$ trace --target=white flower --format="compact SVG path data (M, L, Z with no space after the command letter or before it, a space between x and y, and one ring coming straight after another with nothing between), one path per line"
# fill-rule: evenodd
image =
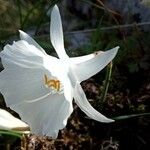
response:
M69 58L65 51L63 37L62 25L58 7L55 5L51 13L50 34L52 44L56 51L58 55L59 59L48 55L46 53L31 37L22 31L20 31L20 36L21 40L13 43L13 45L6 45L3 50L0 54L2 62L4 69L0 74L0 90L2 93L8 106L10 107L20 114L21 118L27 122L30 125L32 133L43 135L47 135L55 138L57 137L58 131L66 126L67 120L73 110L72 101L74 97L76 103L86 115L95 120L103 122L112 122L113 120L107 118L101 114L92 107L88 101L80 84L82 81L87 79L94 75L104 68L115 56L117 52L119 47L116 47L108 51L95 53L89 55L78 57Z
M17 118L16 118L8 112L6 110L0 109L0 130L9 130L16 131L22 133L29 133L29 129L30 130L28 125L24 122Z

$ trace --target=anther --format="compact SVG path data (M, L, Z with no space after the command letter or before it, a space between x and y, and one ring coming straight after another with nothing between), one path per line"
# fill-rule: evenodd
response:
M60 81L58 80L52 79L48 79L47 75L44 75L44 81L45 85L49 87L49 88L53 88L57 90L58 92L60 89Z

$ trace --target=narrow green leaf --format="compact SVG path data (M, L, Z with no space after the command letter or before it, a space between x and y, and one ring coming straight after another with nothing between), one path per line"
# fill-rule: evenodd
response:
M13 136L17 137L22 138L22 136L23 134L13 131L5 130L0 130L0 134L9 135L9 136Z
M150 111L149 113L144 113L136 114L126 115L114 117L112 119L116 120L120 120L129 119L135 117L145 116L149 116L150 115Z

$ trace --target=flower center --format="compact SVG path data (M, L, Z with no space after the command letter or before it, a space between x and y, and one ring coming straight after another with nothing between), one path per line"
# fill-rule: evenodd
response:
M49 79L47 75L45 73L44 78L44 83L46 87L50 88L52 93L60 92L61 90L61 82L58 80L54 78L53 79Z

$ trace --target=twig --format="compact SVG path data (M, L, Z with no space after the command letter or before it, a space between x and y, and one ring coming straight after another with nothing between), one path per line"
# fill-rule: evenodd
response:
M150 27L150 22L144 22L140 23L134 23L130 24L118 25L107 27L103 27L99 29L105 31L109 30L113 30L121 28L123 29L126 28L132 28L136 26L139 27L146 26L144 25L149 25ZM84 33L88 33L96 31L96 29L89 29L85 30L81 30L69 32L64 33L66 34L73 34Z

